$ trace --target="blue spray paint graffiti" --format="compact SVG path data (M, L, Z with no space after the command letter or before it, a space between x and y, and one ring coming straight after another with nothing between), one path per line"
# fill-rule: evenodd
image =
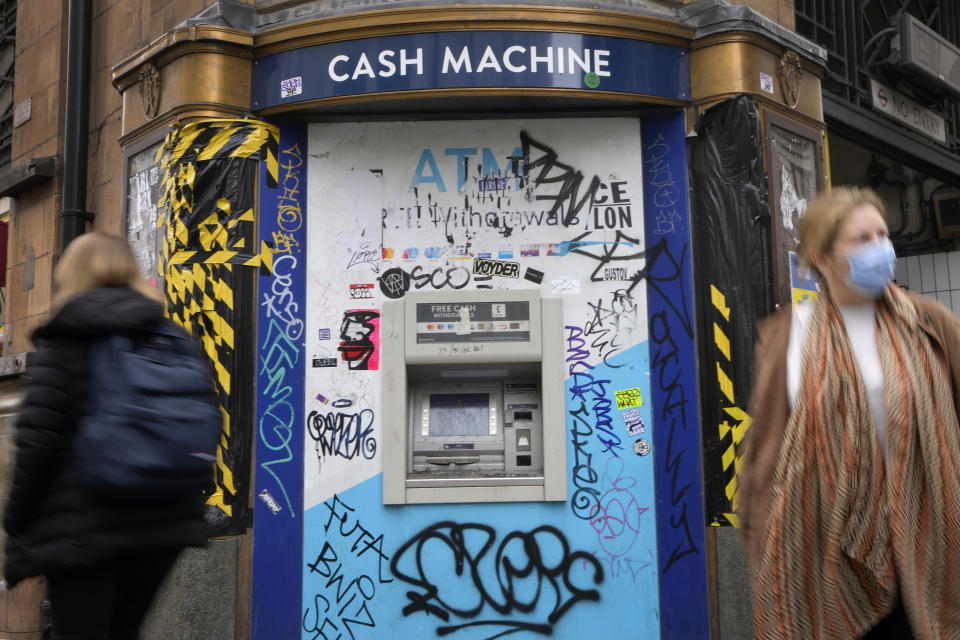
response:
M256 640L284 637L296 637L300 615L301 586L288 576L300 574L302 546L303 476L303 404L305 372L303 350L305 276L303 211L305 207L306 161L305 130L295 127L283 127L280 135L278 188L266 188L266 162L261 166L260 231L262 240L272 244L274 253L273 273L260 279L260 299L258 321L258 340L259 350L255 490L258 496L254 510L257 532L254 542L252 598L257 604L251 615L251 637Z
M645 342L603 359L603 346L590 350L579 327L567 325L566 341L568 374L567 389L568 425L572 450L570 508L575 516L587 522L595 537L594 557L605 565L611 580L627 580L639 586L649 585L652 609L656 607L656 526L652 510L655 501L653 456L626 455L627 448L614 455L614 450L604 451L604 440L592 437L597 424L614 432L623 441L629 437L627 425L621 420L608 420L616 407L613 403L622 389L636 389L640 396L649 395L649 374ZM605 397L610 403L597 403L597 411L580 399L585 373L603 381ZM641 403L635 410L639 419L649 421L649 406ZM656 633L655 620L652 627L636 636L646 637Z
M295 510L283 477L274 467L281 467L294 461L292 442L297 411L295 407L296 398L291 397L293 373L298 369L301 350L287 335L276 319L271 319L268 325L265 343L261 349L259 375L262 382L261 399L265 406L258 421L258 435L260 443L270 454L264 453L257 466L274 480L273 490L281 492L289 517L295 518L299 509ZM262 487L261 492L266 491L270 496L270 488Z

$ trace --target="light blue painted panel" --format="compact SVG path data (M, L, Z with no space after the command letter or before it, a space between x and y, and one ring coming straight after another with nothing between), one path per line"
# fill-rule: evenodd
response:
M513 638L533 638L548 634L561 638L596 637L598 623L603 625L603 638L655 638L659 632L652 455L635 455L614 395L616 390L636 388L649 393L645 342L589 369L582 365L568 381L568 461L580 460L571 477L568 503L534 503L383 506L381 480L378 475L306 511L303 638L413 638L447 636L471 640L508 634ZM649 405L639 407L643 424L649 425ZM593 482L575 482L575 475Z

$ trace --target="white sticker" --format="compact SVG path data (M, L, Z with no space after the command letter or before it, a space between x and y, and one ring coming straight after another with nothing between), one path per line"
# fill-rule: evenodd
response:
M760 73L760 87L762 91L772 94L774 93L773 77L769 75L764 73Z
M273 496L264 488L258 495L271 512L276 515L283 509L277 502Z
M457 330L457 335L465 335L470 333L470 308L466 305L460 305L459 312L460 321Z
M634 442L633 447L635 453L639 456L645 456L650 453L650 444L648 440L642 438Z
M807 200L799 196L795 187L791 174L788 170L786 165L781 166L781 178L780 203L783 227L789 230L794 228L794 217L798 220L803 216L807 207Z
M580 280L569 277L562 277L551 281L551 287L552 293L559 295L578 295L580 292Z
M302 82L302 76L298 76L290 78L281 81L281 99L287 98L301 94L303 89Z

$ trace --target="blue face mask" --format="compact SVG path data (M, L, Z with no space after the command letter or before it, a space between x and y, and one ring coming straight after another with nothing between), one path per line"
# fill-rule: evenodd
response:
M892 279L894 275L896 262L896 254L892 243L889 239L886 238L857 247L847 252L845 256L850 267L850 275L845 277L846 284L852 289L862 295L876 299L881 297L887 285Z

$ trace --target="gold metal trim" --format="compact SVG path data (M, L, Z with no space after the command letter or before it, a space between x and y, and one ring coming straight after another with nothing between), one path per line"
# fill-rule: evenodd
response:
M149 61L140 67L138 88L141 99L145 117L149 120L156 116L159 108L162 85L160 72L152 61Z
M146 138L152 133L165 128L170 125L177 124L197 119L220 118L240 118L250 115L248 111L221 104L211 104L193 104L183 105L165 112L161 118L150 121L119 137L118 142L121 148L125 148L138 141Z
M682 107L687 106L687 101L641 94L629 94L591 90L580 90L556 88L473 88L469 89L434 89L397 91L323 98L272 107L256 111L258 115L265 116L314 109L326 106L335 106L361 103L365 104L442 97L446 98L463 97L486 97L509 96L592 99L602 99L625 103L658 105Z
M743 93L788 105L818 121L822 120L821 80L825 69L809 62L791 50L750 34L722 34L722 37L711 37L708 46L699 41L691 48L690 65L691 99L699 105L714 101L720 97ZM799 69L803 83L788 83L781 69L781 61L786 54L795 63L794 72ZM762 81L761 76L768 76L769 85Z
M121 91L137 80L129 81L129 85L124 83L125 76L132 74L144 63L152 61L161 68L177 57L198 52L217 52L252 59L253 36L245 32L221 27L207 25L178 27L158 38L150 44L113 66L112 71L112 80L115 87Z
M802 82L803 80L803 71L799 56L794 50L787 50L779 60L778 73L777 75L781 86L781 91L784 96L786 104L791 107L796 107L799 101Z
M781 117L801 124L822 134L826 133L826 123L811 117L799 111L789 108L782 103L762 96L754 96L755 101L761 106L761 124L765 124L765 113L772 113Z
M758 34L749 32L724 32L726 33L715 34L693 41L690 46L691 53L719 45L735 43L746 44L760 48L772 54L778 58L784 54L785 50L783 46ZM826 71L825 63L813 62L808 57L797 55L805 73L810 73L822 79Z
M285 51L328 43L389 35L451 31L497 30L512 31L549 31L618 37L662 43L688 48L695 29L670 20L615 11L565 7L491 5L487 6L440 6L371 11L353 14L324 17L274 28L255 36L253 45L257 58Z

